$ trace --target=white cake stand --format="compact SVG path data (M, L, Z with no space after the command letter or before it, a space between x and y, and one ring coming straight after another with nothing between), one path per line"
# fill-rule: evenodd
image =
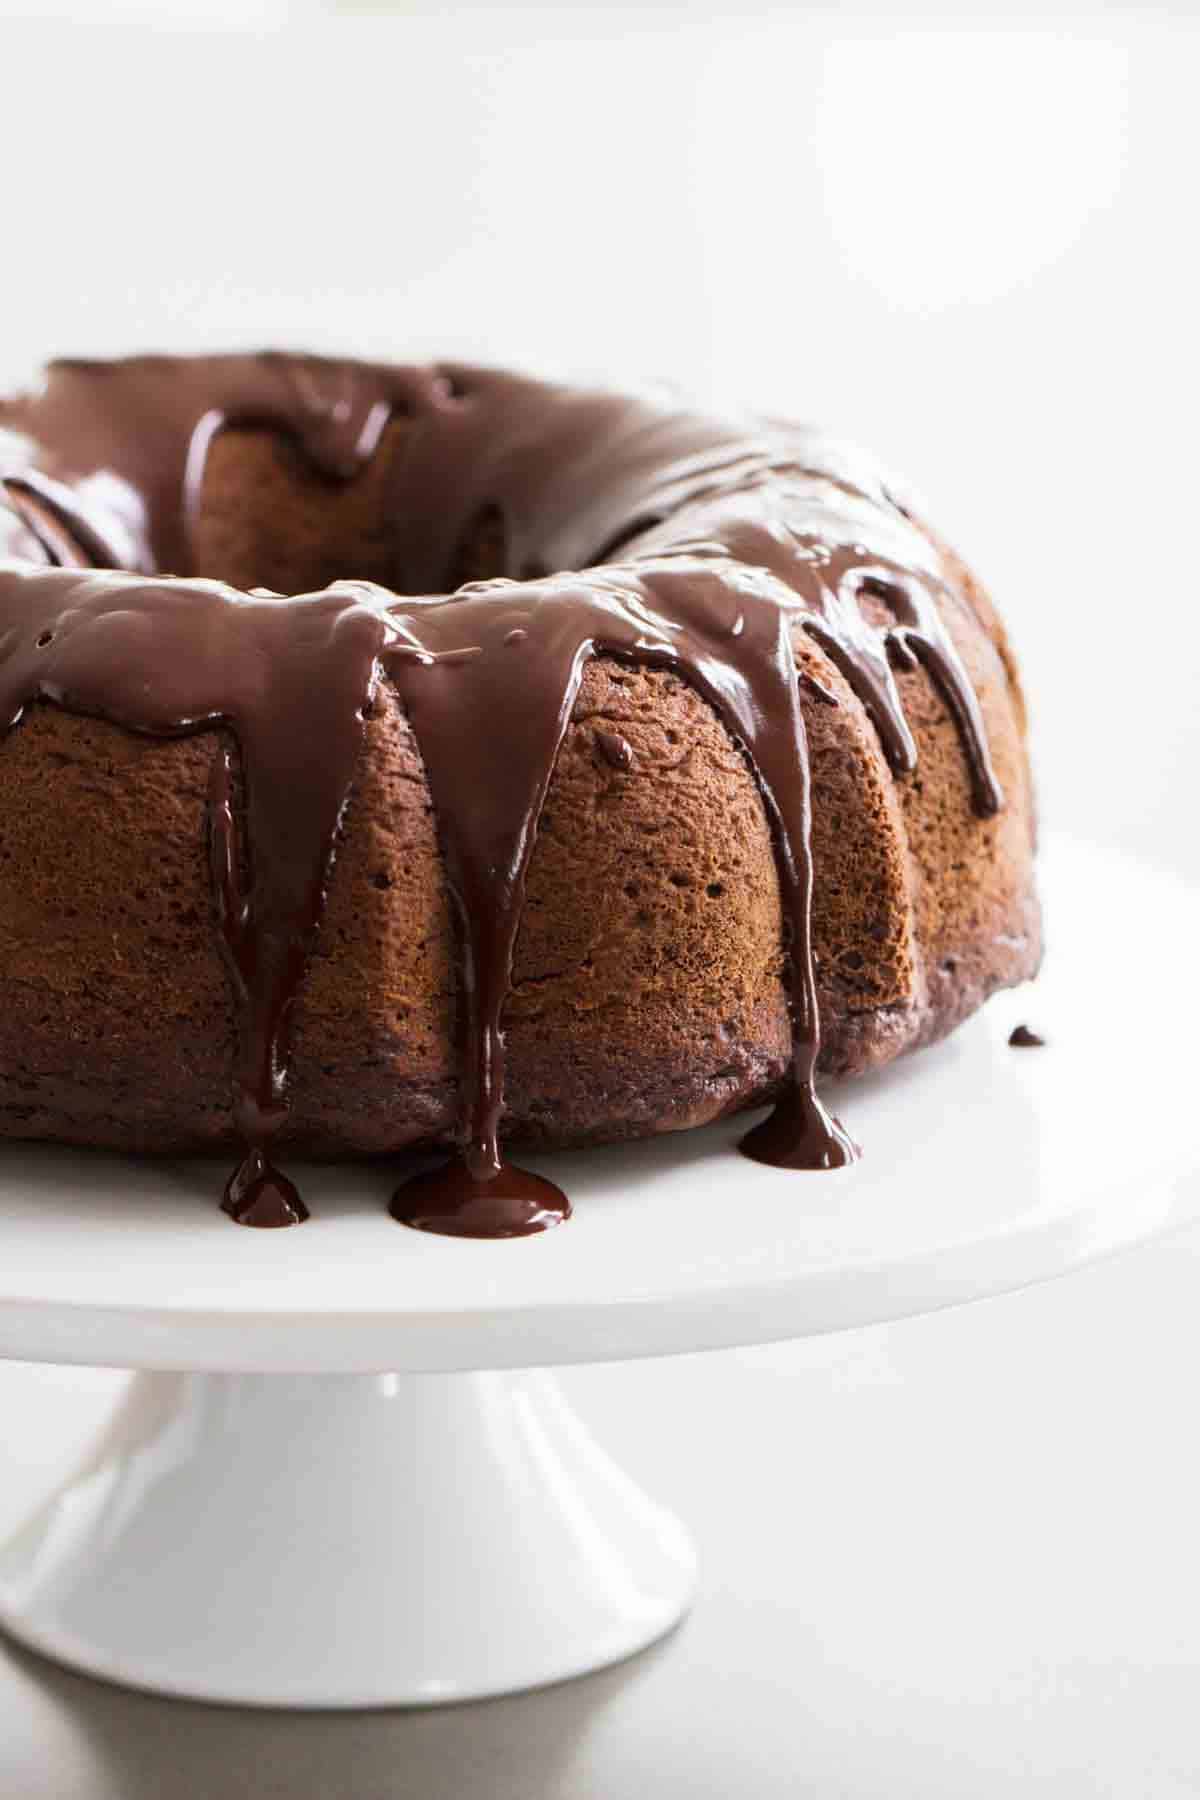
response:
M314 1221L289 1233L235 1231L215 1208L220 1170L10 1147L0 1157L0 1356L140 1368L120 1410L78 1466L0 1548L0 1624L54 1658L119 1681L179 1695L263 1705L357 1707L464 1699L521 1688L591 1670L648 1644L682 1616L694 1586L689 1538L592 1442L539 1365L646 1356L830 1332L967 1301L1060 1274L1200 1212L1193 1033L1200 987L1178 951L1195 933L1197 892L1110 853L1058 845L1046 860L1051 953L1037 988L1001 1000L941 1048L832 1097L867 1149L856 1169L818 1177L779 1173L745 1162L731 1148L744 1122L627 1149L545 1159L576 1202L571 1225L536 1239L477 1244L405 1231L386 1217L387 1171L309 1170L303 1180ZM1009 1049L1008 1030L1026 1018L1051 1040L1043 1051ZM9 1455L20 1457L18 1420L5 1435ZM1126 929L1137 931L1137 964L1126 955Z

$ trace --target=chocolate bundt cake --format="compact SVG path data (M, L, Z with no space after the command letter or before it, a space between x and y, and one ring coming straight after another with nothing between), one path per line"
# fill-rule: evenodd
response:
M797 425L692 412L661 392L577 389L463 365L392 366L270 355L52 363L39 386L0 404L0 1134L141 1152L237 1150L226 1208L247 1224L291 1223L305 1208L275 1159L440 1151L396 1196L397 1215L433 1230L505 1236L544 1227L568 1210L558 1190L506 1161L508 1140L580 1144L684 1128L751 1105L774 1105L742 1144L751 1157L801 1168L835 1167L855 1148L815 1095L814 1076L863 1072L943 1035L998 988L1034 974L1040 953L1021 684L998 617L973 577L866 460Z

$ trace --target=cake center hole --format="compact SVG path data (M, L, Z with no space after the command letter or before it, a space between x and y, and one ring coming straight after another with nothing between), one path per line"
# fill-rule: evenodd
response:
M508 533L499 504L477 505L464 523L454 521L456 495L447 493L445 506L407 461L412 420L397 416L387 427L376 453L349 479L338 481L314 466L297 446L267 428L233 427L218 434L209 448L190 533L191 568L173 571L223 580L240 589L266 588L281 594L310 592L342 579L369 580L400 595L449 593L465 582L516 574L508 565Z

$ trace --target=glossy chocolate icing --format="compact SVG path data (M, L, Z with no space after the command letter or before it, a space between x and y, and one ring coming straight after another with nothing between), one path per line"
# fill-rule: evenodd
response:
M447 1162L399 1189L393 1211L411 1225L457 1235L510 1236L546 1228L570 1212L559 1190L505 1161L498 1140L504 1105L504 1010L537 821L588 658L601 654L675 670L708 699L749 761L772 823L791 953L794 1083L773 1114L743 1140L747 1155L789 1168L833 1168L858 1153L814 1092L819 1023L811 943L810 781L793 641L807 631L845 676L873 720L892 768L909 775L917 760L892 668L924 664L958 726L981 814L1001 806L976 699L934 598L950 594L936 552L868 467L800 427L701 415L660 394L575 390L478 368L381 365L268 355L51 364L41 389L0 405L0 556L0 731L38 699L163 737L220 728L209 806L213 894L240 1020L233 1106L247 1154L227 1188L225 1206L242 1223L276 1226L307 1216L294 1186L270 1163L269 1148L286 1117L289 1020L321 920L326 886L377 683L390 680L406 709L424 761L463 937L465 1022L459 1146ZM389 473L388 503L403 537L394 589L348 580L303 596L237 591L194 570L190 537L209 444L225 424L263 424L285 436L331 481L353 480L397 414L409 421L410 445ZM501 516L506 576L441 593L474 521ZM615 732L598 741L618 780L633 751Z

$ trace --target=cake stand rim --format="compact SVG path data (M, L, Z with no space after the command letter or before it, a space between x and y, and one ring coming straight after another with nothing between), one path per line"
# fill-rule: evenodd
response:
M4 1212L0 1192L0 1358L165 1370L354 1374L395 1370L413 1373L595 1362L774 1342L888 1322L1018 1290L1183 1228L1200 1216L1200 1140L1189 1145L1185 1115L1179 1117L1179 1157L1162 1156L1143 1186L1131 1192L1127 1168L1060 1210L1002 1220L993 1227L918 1245L912 1253L773 1270L720 1285L694 1280L676 1290L615 1288L609 1296L434 1307L282 1309L240 1306L233 1286L226 1305L146 1304L3 1292ZM1148 896L1195 908L1200 888L1129 853L1058 836L1043 863L1081 868L1094 889L1098 872L1144 887ZM527 1241L495 1247L502 1256L520 1256ZM837 1183L845 1177L793 1177ZM739 1214L736 1228L745 1230L748 1208ZM251 1234L230 1233L231 1243Z

